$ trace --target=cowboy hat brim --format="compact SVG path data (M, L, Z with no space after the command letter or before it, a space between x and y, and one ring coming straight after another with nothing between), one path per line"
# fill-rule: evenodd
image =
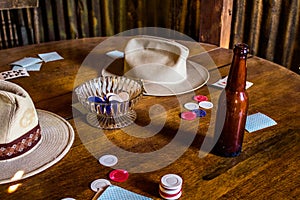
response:
M58 162L67 154L71 147L74 141L74 131L71 125L66 120L59 116L53 113L46 111L37 109L38 116L39 122L41 129L41 139L37 145L29 151L17 157L10 159L0 161L0 166L1 170L0 175L0 184L8 183L16 180L11 179L17 172L22 171L24 172L23 176L17 180L19 180L27 178L37 174L47 169L52 166Z
M209 79L209 74L208 70L201 65L192 61L188 60L186 64L187 76L185 80L179 82L173 83L160 83L146 82L142 80L144 89L145 90L144 95L157 96L170 96L183 94L191 92L200 88L206 84ZM124 73L124 66L119 63L113 63L106 68L102 70L102 76L126 76L126 73Z

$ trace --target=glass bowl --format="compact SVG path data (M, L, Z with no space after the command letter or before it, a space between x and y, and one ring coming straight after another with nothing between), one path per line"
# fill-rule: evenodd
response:
M142 83L138 81L134 80L121 76L102 76L90 80L81 84L75 88L75 93L79 101L89 112L87 115L87 120L90 125L103 129L112 129L121 128L129 125L133 123L136 118L136 114L133 108L135 104L139 101L143 94L143 90Z

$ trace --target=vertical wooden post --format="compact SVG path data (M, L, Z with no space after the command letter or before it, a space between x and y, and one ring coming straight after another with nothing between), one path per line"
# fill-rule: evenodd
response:
M233 0L201 0L200 9L200 25L199 42L206 42L221 46L222 47L227 48L229 47L231 28L232 14Z

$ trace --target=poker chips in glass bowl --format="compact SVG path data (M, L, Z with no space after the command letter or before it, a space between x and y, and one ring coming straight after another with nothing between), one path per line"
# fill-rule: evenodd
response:
M89 112L87 115L87 121L92 125L99 128L104 129L113 129L125 127L133 123L136 118L136 113L133 108L143 95L143 90L142 83L138 81L130 79L126 77L120 76L102 76L90 80L83 83L75 88L75 93L79 101Z

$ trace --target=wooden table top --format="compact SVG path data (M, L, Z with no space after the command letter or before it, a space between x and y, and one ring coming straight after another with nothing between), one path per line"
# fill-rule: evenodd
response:
M255 83L248 91L250 100L248 114L260 112L274 119L279 124L251 133L245 132L243 147L241 155L234 158L219 157L204 150L203 144L209 140L210 128L214 118L214 109L207 110L207 115L199 120L191 121L180 120L179 114L183 109L183 103L191 101L193 95L198 94L207 95L212 102L217 102L216 94L221 90L209 85L220 78L227 76L232 58L232 50L225 49L206 44L201 44L206 53L200 47L200 43L190 42L183 42L190 50L190 59L201 64L209 70L211 76L208 84L194 92L179 96L163 97L143 96L134 109L138 115L135 124L122 129L114 130L102 130L92 127L83 120L83 115L76 111L72 112L72 92L75 86L84 81L98 76L97 66L87 67L82 66L83 61L99 43L107 38L87 38L74 40L53 42L15 48L0 51L0 71L11 70L10 63L25 57L37 57L37 54L56 51L65 59L58 61L43 63L41 70L37 72L29 72L30 76L9 80L22 86L31 96L37 108L50 111L59 115L68 120L75 130L75 141L67 155L58 163L46 170L34 176L20 181L21 185L15 192L8 194L8 187L13 184L0 184L0 199L60 199L68 197L76 199L92 199L95 194L89 187L93 180L102 178L109 179L108 173L115 168L124 168L130 172L128 181L120 183L111 181L112 184L117 185L125 189L159 200L158 187L160 179L163 175L171 173L180 175L184 179L181 199L295 199L300 196L300 169L299 165L300 157L300 103L300 76L281 66L257 57L252 56L248 57L248 81ZM99 155L112 154L118 156L119 162L114 168L102 166L98 161ZM108 45L103 45L99 51L92 51L96 56L114 49L119 45L121 50L126 39L118 38ZM215 65L207 59L207 55L213 60Z

